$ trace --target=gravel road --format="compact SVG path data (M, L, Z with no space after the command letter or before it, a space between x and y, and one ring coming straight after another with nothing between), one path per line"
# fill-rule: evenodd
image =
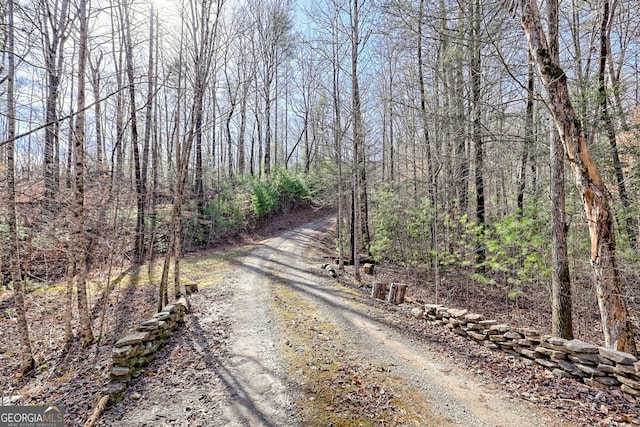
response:
M430 350L427 345L397 332L392 326L382 320L381 310L363 302L359 297L320 272L319 240L324 230L334 226L333 219L323 219L262 242L257 248L237 259L221 284L205 288L191 297L192 309L185 327L162 351L147 374L131 387L125 399L103 415L98 426L295 426L305 424L299 406L301 389L287 370L287 360L281 353L283 335L271 302L273 283L285 283L289 290L313 306L322 322L329 322L348 338L349 350L374 363L384 363L390 374L403 380L406 387L413 389L441 421L438 425L466 426L552 426L557 424L519 401L504 398L498 390L490 389L448 364L442 354Z

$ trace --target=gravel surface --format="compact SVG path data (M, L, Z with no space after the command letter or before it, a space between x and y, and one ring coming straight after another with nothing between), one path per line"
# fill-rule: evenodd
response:
M191 298L192 309L186 324L161 352L149 371L131 387L124 400L103 415L98 426L290 426L314 424L304 420L299 402L305 402L304 389L288 370L287 361L281 350L287 332L280 329L271 294L275 283L302 298L315 308L319 322L328 322L337 327L348 343L348 351L359 355L374 365L385 364L389 375L402 379L403 387L412 389L447 426L542 426L567 425L553 422L519 399L507 399L500 391L485 385L447 361L442 353L432 351L426 343L414 340L384 320L383 310L364 302L359 294L339 285L320 271L322 230L333 226L332 219L323 219L263 242L260 246L241 258L227 273L221 284L205 288Z

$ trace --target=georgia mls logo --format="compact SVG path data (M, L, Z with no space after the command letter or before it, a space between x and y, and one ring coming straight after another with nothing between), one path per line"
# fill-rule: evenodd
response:
M0 427L64 427L64 408L60 406L2 406L0 409Z

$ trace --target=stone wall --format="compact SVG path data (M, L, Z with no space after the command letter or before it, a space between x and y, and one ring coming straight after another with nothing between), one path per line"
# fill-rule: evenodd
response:
M447 328L454 333L468 338L486 347L507 352L511 354L530 359L551 370L555 376L575 378L591 386L617 386L624 392L634 396L640 396L640 363L637 358L630 354L600 347L578 340L569 340L543 335L538 331L528 328L514 328L496 321L486 319L480 314L470 313L464 309L456 309L434 304L427 304L413 309L412 314L416 317Z
M135 331L117 341L112 349L112 359L113 363L110 376L110 380L103 390L103 395L110 395L110 403L114 403L122 399L131 380L141 374L145 366L149 364L155 357L158 350L165 345L171 335L178 325L185 322L185 315L189 307L189 301L183 297L172 304L168 304L158 313L137 325Z

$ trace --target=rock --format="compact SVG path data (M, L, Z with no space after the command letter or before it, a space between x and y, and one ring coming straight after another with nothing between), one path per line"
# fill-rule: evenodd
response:
M125 377L129 375L131 371L130 369L126 367L114 366L111 371L111 375L115 377Z
M559 346L560 347L565 348L565 346L568 341L567 339L556 337L548 337L545 341L555 346Z
M482 315L475 313L469 313L464 316L466 321L469 322L478 322L482 320L483 320L484 317Z
M450 317L457 318L463 318L468 312L468 310L466 309L461 309L449 308L451 309L447 310L450 315Z
M491 341L484 341L483 343L484 347L491 349L499 349L499 346L495 343Z
M568 353L569 359L576 363L580 363L590 365L597 365L602 363L602 359L598 354L586 353L582 353L574 354Z
M576 367L573 363L563 360L558 360L557 362L559 367L565 371L576 377L581 377L583 376L583 372Z
M436 315L436 314L438 310L444 306L437 304L425 304L425 309L427 314Z
M140 343L148 340L150 336L150 332L144 331L146 332L139 332L128 335L124 337L117 341L114 345L117 348Z
M136 327L137 332L138 331L153 331L159 328L159 320L156 318L152 318L143 322Z
M415 307L417 308L413 308L411 311L412 316L416 318L417 319L422 319L424 318L425 310L421 307Z
M489 340L493 342L502 342L506 341L506 338L502 335L497 334L495 335L491 335L489 336Z
M593 379L600 383L609 386L616 386L620 384L620 383L615 377L607 376L598 376Z
M586 374L592 376L605 376L606 374L595 367L578 363L574 363L575 367Z
M600 356L610 360L618 364L632 365L639 361L636 357L628 353L602 347L598 348Z
M558 363L550 360L541 358L537 358L536 360L535 358L535 362L550 369L553 369L558 367L559 366Z
M171 316L170 313L166 312L160 312L152 316L160 321L165 321L169 319L170 319Z
M537 340L541 339L540 338L540 332L537 330L529 328L516 328L515 331L525 336L526 337L530 337L534 338Z
M489 329L491 331L496 331L502 334L503 334L510 331L510 329L509 325L503 324L497 324L495 325L491 325Z
M622 384L621 387L621 391L622 391L633 396L640 397L640 391L626 385L627 384Z
M621 375L616 375L616 377L620 382L637 391L640 392L640 381L638 381L625 377Z
M487 335L478 333L472 330L468 330L470 331L467 331L467 335L471 337L473 339L477 341L482 341L486 339L486 336Z
M172 314L175 312L176 308L177 307L173 304L168 304L160 311L166 312Z
M615 367L614 366L601 363L596 367L600 370L608 374L612 374L616 373Z
M521 354L528 358L536 360L534 359L536 359L540 358L542 355L536 351L524 348L521 350Z
M575 339L567 342L565 346L568 351L572 353L581 353L596 354L600 352L597 346L590 344L580 340Z
M566 359L567 356L565 352L555 350L547 348L542 346L539 346L535 348L535 352L536 351L547 356L552 359L557 360L562 360Z
M635 366L630 365L618 364L614 367L614 373L630 376L638 376L638 372Z
M523 338L523 337L520 333L511 331L504 333L504 337L510 340L519 340Z
M118 347L114 347L112 350L112 359L115 360L120 360L125 359L134 355L136 349L137 348L132 345L124 345L126 346Z
M126 383L122 382L111 382L102 388L102 394L111 396L109 402L113 404L119 402L124 397L127 387Z

